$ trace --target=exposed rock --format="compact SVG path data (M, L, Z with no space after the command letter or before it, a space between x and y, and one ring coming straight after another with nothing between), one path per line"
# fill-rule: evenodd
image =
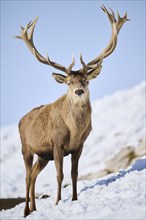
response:
M79 177L79 180L93 180L91 179L102 177L110 173L114 173L119 171L120 169L124 169L128 167L130 165L136 160L142 156L146 155L146 146L145 139L144 139L140 141L139 145L135 147L136 146L128 146L124 148L123 148L115 155L111 158L105 162L106 166L106 168L102 170L95 173L92 173Z
M135 155L138 157L145 155L146 155L146 140L144 139L142 140L141 140L139 145L136 147L135 147L134 151L135 149Z
M109 172L109 173L116 172L118 172L122 167L122 169L127 168L130 163L130 161L134 159L136 156L134 150L134 148L133 148L129 146L130 147L124 148L117 154L112 158L110 160L106 161L106 167Z

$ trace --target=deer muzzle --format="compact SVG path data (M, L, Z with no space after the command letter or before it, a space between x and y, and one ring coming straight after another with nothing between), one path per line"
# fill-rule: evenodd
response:
M82 89L78 89L75 91L75 95L76 93L78 96L82 96L80 95L84 94L84 90Z

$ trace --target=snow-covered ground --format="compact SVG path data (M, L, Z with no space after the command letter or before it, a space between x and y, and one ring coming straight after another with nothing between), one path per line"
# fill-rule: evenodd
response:
M56 207L54 204L56 194L56 190L51 189L51 196L46 199L36 199L37 210L27 217L26 219L38 220L39 219L100 219L98 220L104 219L109 220L114 219L118 220L122 219L141 220L145 220L146 215L145 214L145 179L146 159L142 158L137 160L133 165L126 170L122 170L117 174L111 174L103 178L97 179L90 181L79 181L78 186L78 201L71 202L71 185L63 189L63 198ZM19 219L17 220L24 219L23 216L24 202L14 208L1 212L1 219Z
M146 159L141 156L145 154L145 82L142 83L131 89L117 92L111 96L105 97L92 103L92 119L93 129L85 144L83 153L80 160L79 175L78 187L78 201L71 202L70 156L64 158L64 180L63 185L68 187L63 188L62 193L63 199L58 206L54 206L56 194L56 173L54 163L51 161L38 177L36 185L36 193L39 195L43 193L51 195L46 199L37 199L37 206L38 210L26 218L31 219L138 219L144 219L145 215L145 208L144 204L145 200L145 177ZM25 197L25 172L23 160L21 153L21 146L18 132L17 125L1 128L1 198ZM23 215L24 202L12 209L1 212L1 219L21 219ZM133 157L138 157L137 161L131 161L133 166L125 168Z

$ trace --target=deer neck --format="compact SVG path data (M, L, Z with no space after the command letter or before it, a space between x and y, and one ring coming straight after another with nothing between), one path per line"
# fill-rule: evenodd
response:
M85 126L85 124L90 122L91 118L91 108L89 96L89 92L86 96L87 97L79 98L78 99L78 100L73 98L67 94L66 99L66 114L67 120L73 125L71 126L80 127Z
M70 149L74 148L75 146L77 147L79 146L82 139L85 138L84 135L85 134L87 130L91 128L91 109L89 97L83 102L73 102L73 101L67 94L64 107L65 107L63 115L64 117L64 121L70 132L70 139L69 143Z

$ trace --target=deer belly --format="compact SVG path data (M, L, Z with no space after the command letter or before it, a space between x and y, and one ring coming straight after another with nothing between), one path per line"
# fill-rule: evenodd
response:
M51 160L54 160L53 155L53 151L37 151L39 152L35 152L39 157L45 160L49 160L47 161Z
M41 153L37 154L39 157L43 159L48 161L53 160L54 160L53 155L54 154L46 153Z
M48 161L50 160L54 160L53 154L53 150L48 151L47 149L47 151L43 150L45 151L41 150L35 150L34 153L41 158ZM73 152L71 151L64 151L64 157L69 155L69 154Z
M46 145L43 145L39 146L37 148L35 147L36 148L30 147L33 153L34 153L41 158L45 160L49 160L47 161L52 160L54 160L53 155L53 150L52 146Z

